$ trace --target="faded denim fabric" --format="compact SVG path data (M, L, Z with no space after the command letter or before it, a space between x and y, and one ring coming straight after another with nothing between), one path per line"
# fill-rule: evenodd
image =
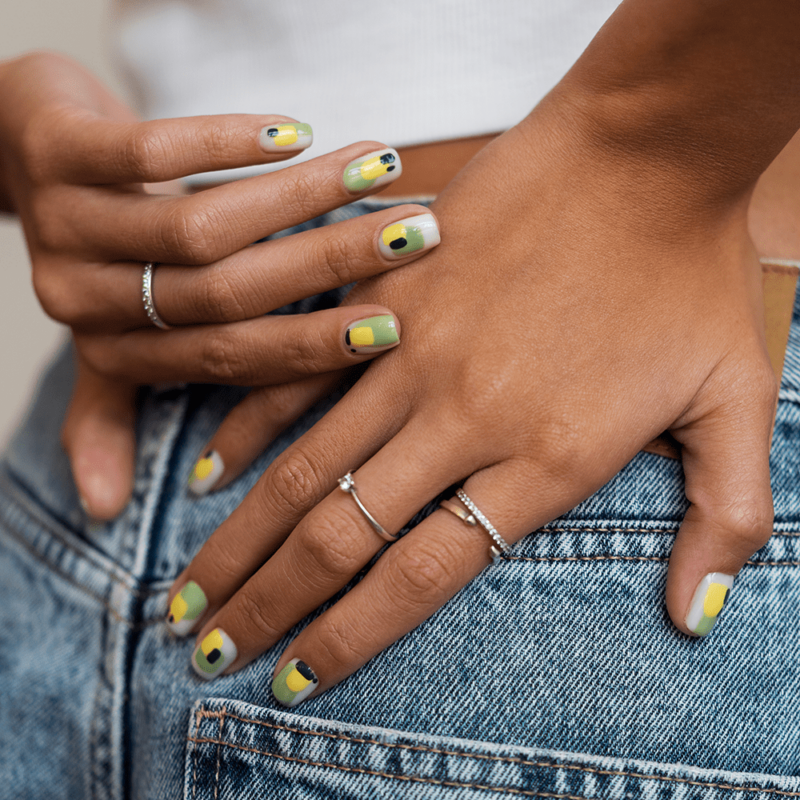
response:
M135 492L127 510L110 525L92 525L81 511L58 435L72 383L71 352L65 350L45 376L27 421L11 445L0 472L0 799L233 800L256 798L443 798L539 797L594 800L636 797L777 800L800 795L800 304L796 305L773 445L772 473L777 532L742 571L719 623L707 639L688 639L673 628L663 607L667 560L685 505L680 463L641 453L609 484L568 514L520 542L509 559L486 570L434 616L340 685L288 713L272 701L269 682L278 657L297 630L243 671L208 684L196 678L189 667L193 639L173 640L163 623L168 586L212 531L231 513L272 459L323 415L338 397L326 400L287 430L242 477L223 490L195 500L184 488L195 459L243 390L203 385L142 396ZM348 206L311 226L376 209L382 203L371 201ZM336 294L295 305L292 311L336 303Z

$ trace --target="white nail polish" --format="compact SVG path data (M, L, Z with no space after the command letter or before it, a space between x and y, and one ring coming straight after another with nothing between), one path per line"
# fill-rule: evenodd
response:
M224 464L222 459L217 451L207 451L196 463L188 482L189 489L197 496L203 496L209 492L222 474L224 470Z
M726 602L734 583L734 576L722 573L710 573L704 577L695 591L690 608L685 620L687 628L698 636L705 636L712 630L722 609Z
M373 152L353 161L346 166L343 175L343 181L345 186L350 192L357 193L363 192L377 186L388 184L399 178L402 173L402 167L399 155L394 149L388 148L387 149Z
M298 151L308 148L313 142L313 132L311 126L305 123L278 123L264 127L259 133L259 142L263 150L271 153L280 152Z
M379 237L379 249L383 256L389 259L399 259L413 253L431 249L440 243L441 239L437 223L432 214L423 214L400 220L384 228Z
M215 628L206 635L195 650L191 660L192 666L197 675L205 680L210 680L217 676L235 660L238 654L236 646L227 634L221 628Z

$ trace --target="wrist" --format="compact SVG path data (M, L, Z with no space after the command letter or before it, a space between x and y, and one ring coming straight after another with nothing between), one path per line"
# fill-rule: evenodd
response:
M544 102L561 108L566 122L575 127L584 147L600 152L603 159L637 171L641 181L662 177L680 183L687 202L712 207L739 202L751 191L760 175L800 127L800 100L796 87L800 58L789 42L800 21L800 7L787 0L765 0L757 5L744 0L698 4L692 0L629 0L620 6L567 76Z

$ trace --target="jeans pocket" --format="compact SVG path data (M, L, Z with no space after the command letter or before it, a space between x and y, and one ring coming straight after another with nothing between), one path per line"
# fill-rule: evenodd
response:
M594 800L636 797L682 798L745 797L754 800L800 797L800 778L706 770L678 764L664 764L537 749L406 732L305 717L233 700L205 699L194 704L189 730L185 764L184 799L189 800L232 800L247 797L359 800L366 798L435 798L439 800L474 800L496 796L563 798L567 800Z

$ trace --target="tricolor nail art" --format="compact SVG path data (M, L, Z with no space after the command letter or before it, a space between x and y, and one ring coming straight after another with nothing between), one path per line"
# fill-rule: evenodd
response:
M188 484L189 488L195 495L202 496L209 492L222 474L224 470L224 464L221 457L217 451L208 451L197 461L189 478Z
M288 663L273 680L272 691L276 700L286 707L294 707L307 698L318 685L319 681L312 669L304 662L296 658Z
M267 126L262 129L259 136L259 142L262 148L269 152L282 152L306 149L313 143L313 132L311 126L305 123L281 123Z
M379 315L357 321L351 324L345 332L345 346L353 353L367 354L377 352L395 345L400 341L394 318L390 315Z
M393 148L374 152L353 161L344 169L343 180L346 188L351 192L356 193L365 191L375 186L387 184L397 179L402 173L402 168L399 156Z
M222 629L216 628L207 634L196 649L192 657L192 665L196 673L205 680L210 680L216 676L236 659L238 650L228 635Z
M177 635L182 636L189 633L195 622L202 614L208 606L207 598L198 584L193 581L189 581L172 600L167 617L167 623L170 629Z
M386 258L393 259L401 258L412 253L432 248L440 243L441 239L437 223L432 214L424 214L401 220L386 227L381 233L379 241L379 250Z
M719 615L727 600L734 581L734 577L723 573L710 573L701 581L696 590L686 620L687 627L698 636L705 636L711 631L715 624Z

